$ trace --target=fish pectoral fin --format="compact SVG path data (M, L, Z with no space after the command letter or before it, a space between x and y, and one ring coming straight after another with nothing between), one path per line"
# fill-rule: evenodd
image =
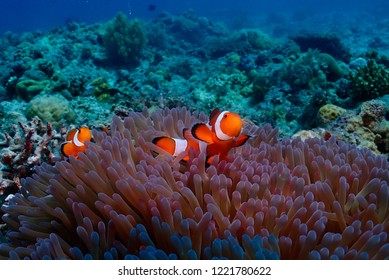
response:
M215 156L207 156L206 159L206 167L209 167L212 163L213 159L214 161Z
M67 142L68 141L72 141L75 135L78 130L79 129L71 129L68 133L66 137Z
M244 144L250 137L249 135L240 135L236 141L235 142L234 146L237 147L238 147Z
M194 125L191 130L191 135L192 133L193 137L197 139L208 143L212 143L213 141L212 136L212 132L208 126L202 123L198 123Z

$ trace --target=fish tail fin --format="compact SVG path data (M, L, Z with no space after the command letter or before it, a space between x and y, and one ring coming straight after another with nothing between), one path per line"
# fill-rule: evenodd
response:
M198 123L194 125L191 130L191 135L192 133L193 137L197 139L208 143L212 143L213 141L212 136L212 132L208 126L202 123Z
M79 148L70 141L65 141L61 146L61 152L64 156L68 157L73 156L77 158L78 158L78 152L80 152Z
M166 136L162 136L160 137L155 137L152 141L152 143L169 153L169 154L174 155L175 151L175 143L174 139Z

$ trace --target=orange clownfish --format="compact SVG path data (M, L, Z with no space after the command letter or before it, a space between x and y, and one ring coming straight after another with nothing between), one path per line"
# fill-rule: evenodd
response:
M85 152L86 148L85 143L85 141L91 141L92 136L91 131L90 129L83 127L79 128L70 130L66 138L66 141L62 144L61 149L62 154L68 157L72 155L77 158L78 158L78 153L81 152Z
M163 149L173 156L177 156L184 152L188 152L189 148L191 147L200 152L205 152L207 156L207 162L210 163L214 155L218 155L221 160L225 159L228 153L231 149L242 145L248 140L249 136L241 134L243 123L241 117L236 113L225 111L220 111L218 108L214 109L210 115L210 119L208 124L200 123L195 124L190 130L186 128L183 131L184 139L172 138L164 136L154 138L152 142L159 147ZM182 159L188 160L188 154Z

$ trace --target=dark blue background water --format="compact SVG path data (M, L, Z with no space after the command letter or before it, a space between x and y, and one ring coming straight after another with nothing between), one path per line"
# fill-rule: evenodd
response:
M266 1L256 0L194 0L190 1L180 0L157 0L153 1L143 0L0 0L0 35L6 31L19 32L37 30L46 30L61 25L70 20L75 20L88 23L110 19L119 11L123 11L131 17L151 18L164 11L176 14L193 8L198 15L206 16L220 20L235 17L254 17L269 13L293 13L298 12L310 16L314 16L335 11L342 11L341 16L346 16L353 12L365 12L379 16L386 16L389 12L389 1L377 0L296 0L270 0ZM156 10L150 11L148 5L156 5Z

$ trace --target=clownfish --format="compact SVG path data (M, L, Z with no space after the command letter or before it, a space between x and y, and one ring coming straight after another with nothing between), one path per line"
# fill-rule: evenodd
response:
M211 112L208 124L200 123L195 124L191 129L185 128L183 132L184 139L166 137L168 136L157 137L152 140L153 143L173 156L177 156L183 152L187 152L192 147L197 151L206 153L208 163L210 163L215 155L218 155L220 160L226 159L228 153L231 149L242 145L249 139L249 135L242 135L241 133L243 122L239 115L235 113L227 111L221 111L217 108ZM183 159L184 161L188 160L189 156L187 154Z
M68 157L72 155L77 158L78 158L78 153L81 152L85 152L86 148L85 143L85 141L91 141L92 135L91 130L87 128L83 127L79 128L70 130L66 138L66 140L61 146L61 151L64 156Z

